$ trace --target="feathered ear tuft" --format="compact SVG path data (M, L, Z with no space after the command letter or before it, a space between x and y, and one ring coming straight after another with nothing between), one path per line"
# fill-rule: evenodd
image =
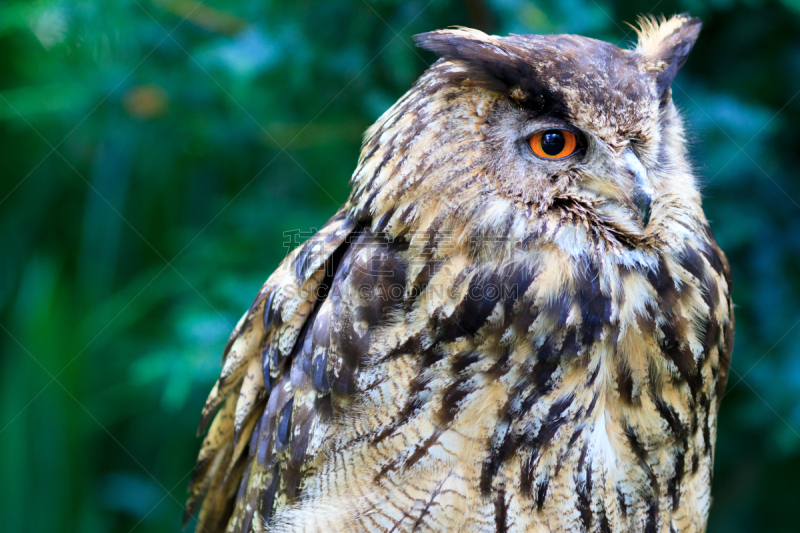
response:
M656 87L662 102L666 102L670 95L670 87L677 73L684 64L699 35L702 24L700 19L691 17L687 14L683 13L666 20L663 16L659 20L652 16L648 17L641 17L638 22L639 26L637 29L638 41L635 51L645 57L647 62L652 64L651 69L656 72Z
M541 78L534 65L544 56L545 43L539 50L521 48L507 39L488 35L480 31L468 28L457 27L452 29L441 30L415 35L414 39L418 46L435 54L445 60L452 62L456 67L439 74L442 78L461 86L478 87L500 93L537 112L563 113L563 103Z
M497 38L470 28L457 27L452 29L441 30L415 35L414 40L418 46L437 55L443 59L459 63L464 68L454 78L459 82L503 93L507 93L523 79L533 74L531 67L510 47Z
M470 60L480 59L497 54L506 55L507 53L498 38L490 36L478 30L464 27L456 27L444 30L440 30L414 35L413 38L418 46L433 53L442 58Z

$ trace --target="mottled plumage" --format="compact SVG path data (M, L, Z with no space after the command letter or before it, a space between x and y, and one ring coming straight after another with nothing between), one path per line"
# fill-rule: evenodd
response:
M464 28L417 35L418 45L442 57L367 133L348 201L322 230L282 261L235 329L226 348L222 374L203 411L201 431L211 422L191 484L187 517L199 510L199 531L348 532L704 532L709 509L717 411L728 373L733 341L730 269L710 230L686 154L682 122L671 99L670 85L698 36L699 21L679 15L667 21L643 20L636 49L624 50L607 43L571 35L493 37ZM572 131L581 139L581 150L566 159L546 160L533 154L527 140L542 128Z

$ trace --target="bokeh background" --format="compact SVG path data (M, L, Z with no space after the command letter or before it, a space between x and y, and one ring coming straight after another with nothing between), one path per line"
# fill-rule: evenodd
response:
M705 208L719 241L733 263L737 326L733 370L720 418L710 532L797 531L800 467L800 110L800 0L625 1L417 0L408 1L152 0L64 1L0 2L0 478L0 514L5 532L86 532L178 531L188 478L200 443L194 434L202 403L220 369L220 355L228 334L262 283L286 252L284 232L320 227L346 198L363 131L407 89L434 58L412 46L412 34L458 24L496 33L579 33L627 46L635 37L627 23L639 14L689 11L705 20L705 30L674 88L674 98L687 115L694 161L705 188Z

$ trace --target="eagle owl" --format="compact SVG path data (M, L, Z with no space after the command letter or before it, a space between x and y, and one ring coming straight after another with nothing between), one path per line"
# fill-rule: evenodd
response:
M291 253L269 278L229 338L220 377L203 410L200 431L208 429L190 485L187 519L199 511L198 532L682 532L704 532L709 509L718 405L727 379L733 340L730 270L705 218L687 154L683 123L671 98L671 84L699 34L700 21L682 14L669 19L642 19L634 49L573 35L515 35L497 38L465 27L416 35L418 45L441 58L366 133L348 201L319 232Z

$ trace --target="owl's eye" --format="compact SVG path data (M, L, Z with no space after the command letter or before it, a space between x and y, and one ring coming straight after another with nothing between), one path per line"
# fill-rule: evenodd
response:
M578 142L575 134L567 130L561 129L551 129L537 132L527 141L534 153L541 158L553 160L566 158L574 153L578 150Z

